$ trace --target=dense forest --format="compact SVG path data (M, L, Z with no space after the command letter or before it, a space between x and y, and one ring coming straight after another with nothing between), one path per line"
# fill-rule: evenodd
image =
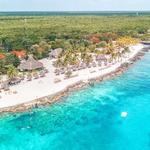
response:
M6 65L13 64L16 68L19 63L17 56L18 55L17 51L24 50L20 53L30 53L34 54L35 58L40 59L48 56L48 53L52 50L57 48L61 48L67 51L74 51L77 49L83 49L87 47L92 50L96 47L103 47L121 37L125 37L126 36L136 38L142 40L150 40L150 16L1 16L0 19L0 64L1 72L4 73L6 72Z
M142 34L147 34L147 32L150 28L150 16L140 16L135 17L129 16L131 17L123 16L120 17L118 16L66 16L51 16L47 17L0 17L0 42L4 47L6 46L8 50L15 49L27 49L33 44L40 42L41 40L50 41L54 41L57 39L67 40L68 39L80 39L90 34L100 33L113 33L117 35L118 36L131 35L129 36L137 37ZM149 35L145 35L145 36L140 38L145 38Z

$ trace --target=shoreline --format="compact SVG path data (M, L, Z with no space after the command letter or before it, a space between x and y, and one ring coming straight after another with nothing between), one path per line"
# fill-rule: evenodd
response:
M61 99L61 98L66 96L72 91L74 91L82 89L82 88L90 86L98 82L101 82L110 79L115 78L115 77L120 75L126 71L129 67L131 65L138 60L142 58L149 49L149 47L144 47L143 45L143 48L142 48L136 52L133 56L134 57L129 58L128 61L126 61L120 64L121 65L117 67L113 70L105 74L101 75L94 77L89 78L86 80L80 80L67 86L62 90L53 94L39 98L19 104L13 106L3 107L5 108L0 108L0 114L7 113L12 113L23 112L31 109L40 107L50 105L56 102Z

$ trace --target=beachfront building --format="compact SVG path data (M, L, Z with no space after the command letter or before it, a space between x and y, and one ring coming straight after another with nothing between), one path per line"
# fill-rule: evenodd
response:
M22 61L18 67L19 70L22 71L30 71L38 69L42 69L43 67L43 63L40 62L34 59L32 55L30 55L26 61Z
M55 59L58 58L58 57L61 53L63 50L62 48L58 48L53 50L49 53L49 57L50 59L55 58Z
M7 76L0 76L0 90L3 90L1 89L7 90L9 86L9 78L8 80Z
M20 51L13 50L11 53L17 57L21 60L21 59L25 59L26 57L26 52L27 54L26 50L18 50Z

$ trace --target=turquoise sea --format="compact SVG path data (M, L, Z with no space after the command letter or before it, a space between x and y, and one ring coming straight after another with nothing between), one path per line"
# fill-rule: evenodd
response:
M114 79L100 83L82 90L70 93L70 96L64 98L51 106L35 109L29 112L17 114L9 114L0 118L0 150L150 150L150 51L139 61L132 65L126 73ZM127 112L127 116L125 118L121 117L121 112Z

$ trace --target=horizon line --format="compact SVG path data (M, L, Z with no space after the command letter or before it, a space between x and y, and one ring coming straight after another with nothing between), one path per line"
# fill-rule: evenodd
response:
M150 12L150 10L55 10L51 11L47 10L7 10L5 11L0 11L1 13L6 12Z

